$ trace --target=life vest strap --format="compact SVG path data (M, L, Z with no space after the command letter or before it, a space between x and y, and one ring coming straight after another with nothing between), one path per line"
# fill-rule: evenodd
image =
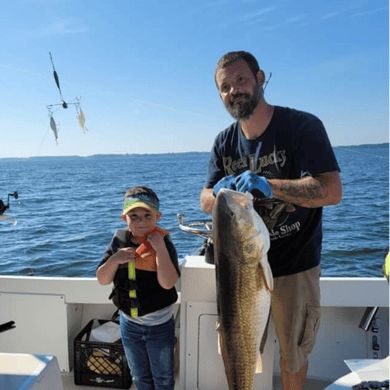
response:
M130 281L136 281L136 268L151 271L157 271L156 254L152 246L145 236L138 248L136 250L135 258L128 263L128 277ZM130 304L130 313L133 318L138 317L138 312L139 302L137 299L136 288L129 290ZM156 226L150 234L154 232L158 233L162 236L169 234L169 231L163 229Z

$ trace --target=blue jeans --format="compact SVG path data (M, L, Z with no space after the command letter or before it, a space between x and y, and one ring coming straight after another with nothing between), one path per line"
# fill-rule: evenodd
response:
M160 325L152 326L144 326L136 324L128 320L121 313L120 318L120 324L123 344L134 384L137 390L174 390L174 348L175 326L173 317L168 321Z

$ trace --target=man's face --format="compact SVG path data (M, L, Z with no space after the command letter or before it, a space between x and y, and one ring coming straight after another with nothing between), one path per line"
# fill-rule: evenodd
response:
M224 68L217 71L216 78L217 84L221 98L227 110L235 119L245 121L253 114L254 110L260 101L262 96L261 91L261 87L248 66L243 60L239 60Z

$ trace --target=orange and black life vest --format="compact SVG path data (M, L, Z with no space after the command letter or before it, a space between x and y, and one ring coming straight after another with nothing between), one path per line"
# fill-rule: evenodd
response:
M178 297L175 287L167 290L160 286L157 277L157 270L155 253L149 242L145 240L141 245L131 242L131 232L127 229L118 229L115 234L105 253L102 261L98 267L102 265L110 257L119 250L126 247L136 247L138 254L136 261L135 280L129 280L128 264L120 264L114 278L114 287L109 297L118 308L131 317L131 309L137 308L138 317L151 313L164 308L176 302ZM168 232L161 229L160 233L167 232L164 236L164 241L171 259L179 275L180 275L176 250L171 240ZM136 298L129 297L129 292L136 290Z

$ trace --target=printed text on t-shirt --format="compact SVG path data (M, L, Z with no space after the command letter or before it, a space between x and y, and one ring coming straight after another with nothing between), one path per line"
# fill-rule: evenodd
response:
M231 157L223 157L223 162L225 173L228 175L233 175L242 170L246 168L257 174L262 172L263 169L271 165L277 165L282 168L286 162L286 151L284 150L278 151L274 150L271 154L260 157L256 159L254 154L248 155L235 160Z

